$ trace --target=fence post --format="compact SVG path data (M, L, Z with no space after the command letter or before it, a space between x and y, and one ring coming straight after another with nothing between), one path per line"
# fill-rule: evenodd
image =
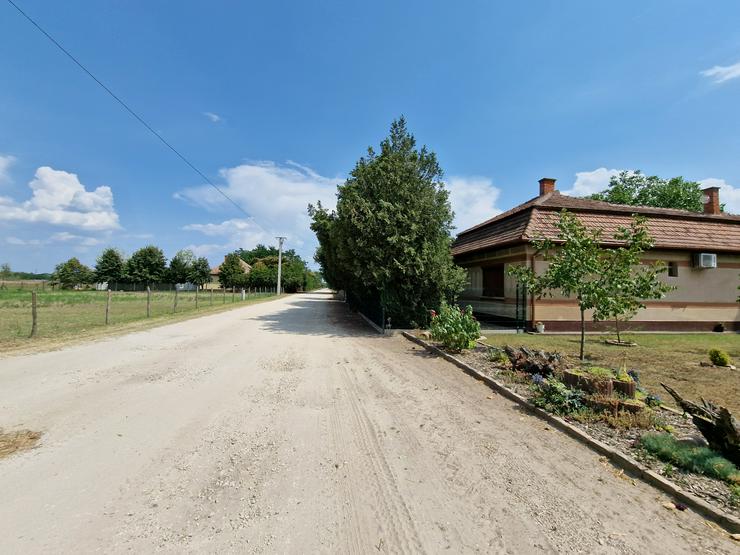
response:
M198 307L198 294L200 286L196 284L195 297L195 308L197 311Z
M213 293L214 289L212 287L210 290L210 305L213 305Z
M147 285L147 289L146 314L147 318L149 318L151 314L151 289L149 285Z
M245 289L243 288L241 288L241 301L245 301L246 298L245 293Z
M173 310L173 314L176 313L177 309L178 297L178 290L176 286L175 285L174 293Z
M112 293L111 289L107 289L107 296L105 312L105 325L109 325L109 318L111 302L111 297Z
M31 292L32 296L32 328L30 336L32 338L37 335L37 294L35 290Z
M235 301L235 288L236 287L232 286L232 305Z
M225 285L222 289L222 304L225 304L226 302L226 289Z

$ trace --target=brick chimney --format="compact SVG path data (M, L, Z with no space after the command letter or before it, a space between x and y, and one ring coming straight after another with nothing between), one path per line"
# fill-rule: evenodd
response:
M555 185L556 179L552 178L543 178L539 180L539 196L542 196L546 194L551 193L555 191Z
M709 187L703 190L704 196L704 214L721 214L719 196L719 187Z

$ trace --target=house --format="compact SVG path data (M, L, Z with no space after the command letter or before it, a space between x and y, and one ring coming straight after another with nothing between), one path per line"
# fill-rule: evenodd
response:
M211 284L219 284L220 265L212 268L210 274ZM249 274L252 268L249 264L244 261L240 259L239 261L242 268L244 269L245 273Z
M585 226L602 230L606 247L619 226L628 226L634 213L646 216L649 231L655 242L654 248L642 256L645 264L663 260L669 268L663 279L677 287L663 299L648 302L626 326L634 329L671 331L712 330L721 323L725 329L740 331L740 305L737 301L740 278L740 216L721 213L718 187L706 188L704 213L649 207L620 205L563 195L555 189L555 179L542 178L537 197L460 233L452 245L452 252L456 263L468 270L469 284L461 296L460 303L472 305L475 312L491 322L508 325L517 323L531 329L535 322L542 322L549 331L574 331L579 329L580 314L575 300L557 296L539 299L527 297L507 271L508 266L526 264L540 274L547 266L541 255L537 255L530 241L537 238L557 239L559 213L565 209L577 216ZM587 313L590 329L607 329L614 324L607 322L593 323Z

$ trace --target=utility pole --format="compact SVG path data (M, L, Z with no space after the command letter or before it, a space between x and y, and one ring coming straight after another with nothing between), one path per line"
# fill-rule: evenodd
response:
M281 291L282 263L282 253L283 243L286 237L280 236L275 238L279 240L278 251L279 249L278 265L277 288L275 293L279 295Z

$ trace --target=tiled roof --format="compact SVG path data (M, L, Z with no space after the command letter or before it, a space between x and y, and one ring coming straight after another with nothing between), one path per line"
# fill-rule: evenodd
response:
M459 234L452 247L452 253L455 255L522 242L541 237L556 239L558 214L564 208L576 214L584 225L593 229L601 229L606 245L620 226L628 226L634 213L646 216L648 228L657 248L674 248L695 250L706 249L717 251L740 252L740 217L726 214L710 215L680 210L638 206L620 205L563 195L556 191L530 200L516 207Z

